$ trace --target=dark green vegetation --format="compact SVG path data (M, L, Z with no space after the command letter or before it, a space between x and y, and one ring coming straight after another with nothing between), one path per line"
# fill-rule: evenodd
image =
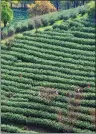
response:
M57 27L56 25L53 26L54 30L52 31L47 31L40 33L33 34L29 32L24 33L23 36L17 36L14 41L12 41L8 46L2 45L2 51L1 49L2 57L2 91L1 89L2 94L2 130L9 132L12 131L16 132L20 130L14 128L14 127L7 126L7 129L3 124L8 124L13 123L15 127L18 123L27 126L38 125L42 128L46 128L55 132L91 132L95 132L94 115L90 113L93 112L94 114L95 102L95 73L94 75L95 69L95 41L94 34L95 30L94 23L86 21L76 21L74 22L70 21L68 22L64 22ZM87 88L83 91L81 100L80 105L75 113L73 113L77 115L76 123L75 121L74 126L70 131L69 129L72 124L70 124L69 117L67 117L68 107L68 102L69 98L67 93L74 90L74 86L77 86L81 84L90 84L91 88ZM47 87L52 87L56 89L60 93L53 101L49 102L45 100L39 96L40 86ZM57 116L59 109L63 111L64 124L58 122ZM64 27L70 27L67 29Z
M2 12L1 16L1 20L4 24L4 27L6 27L7 23L11 21L12 21L13 17L13 12L9 5L9 3L2 1L1 3L1 7L0 5Z
M26 133L30 132L35 133L32 131L42 132L33 128L41 128L45 131L54 132L76 132L80 133L85 132L89 132L91 133L96 131L95 122L95 102L96 98L95 93L95 24L91 16L86 19L71 19L66 20L62 17L62 23L50 23L52 26L48 28L43 31L39 31L35 34L33 29L33 31L27 31L15 37L14 40L10 40L4 44L1 45L1 64L1 74L2 81L1 82L2 87L1 92L1 103L2 107L1 109L2 113L1 117L2 123L1 128L3 132L26 132ZM54 88L59 93L51 101L40 96L41 87L44 87L46 91L48 88ZM80 98L74 99L74 97L77 93L74 91L79 88L80 90ZM48 19L48 23L52 20L46 14L45 20ZM58 11L57 18L62 16L61 12ZM77 13L78 8L76 8L75 11ZM68 12L65 13L68 15Z
M70 18L74 18L78 15L80 14L83 15L88 11L89 7L86 6L88 5L82 5L84 6L80 6L76 8L66 10L52 13L46 14L39 17L39 19L41 19L43 27L44 26L46 26L51 25L55 23L55 21L62 20L62 19L66 20ZM24 20L17 22L19 23L15 22L13 24L9 24L8 27L4 28L2 31L1 35L2 39L9 37L15 34L16 33L18 33L23 32L27 30L31 30L34 29L34 24L33 19L28 19Z

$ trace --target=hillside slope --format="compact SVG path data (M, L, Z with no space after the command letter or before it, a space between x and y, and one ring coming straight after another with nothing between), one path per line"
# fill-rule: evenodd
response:
M91 132L91 133L96 131L95 124L95 98L96 100L95 91L95 24L88 19L86 20L74 19L76 20L70 20L64 21L60 24L54 24L50 31L46 31L35 33L31 31L24 32L23 35L15 37L15 39L7 44L6 45L2 44L1 55L1 70L2 74L1 89L1 101L2 109L1 107L2 114L1 118L2 122L1 129L5 132L30 132L34 133L34 131L41 132L39 128L43 129L43 132L78 132ZM37 126L37 130L35 129Z
M39 20L40 19L42 23L42 27L43 27L47 26L52 25L57 21L62 20L66 20L71 18L72 19L76 18L77 16L87 18L89 15L90 13L90 17L91 15L93 19L95 15L94 16L95 10L95 5L94 1L91 2L82 6L78 6L77 8L73 8L66 10L62 10L57 12L53 12L48 14L46 14L39 16ZM2 29L1 34L1 39L4 39L12 36L16 34L21 33L25 31L31 30L35 28L34 22L34 18L26 19L21 21L20 18L19 14L17 13L18 14L17 17L17 21L12 20L14 21L6 26L8 27L3 28L1 25L2 28L0 29ZM27 16L23 14L23 11L22 13L23 15L21 16L25 17ZM22 17L21 18L22 20Z

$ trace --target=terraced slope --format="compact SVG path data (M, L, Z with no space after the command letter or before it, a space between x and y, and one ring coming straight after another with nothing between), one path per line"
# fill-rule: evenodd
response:
M77 21L73 22L64 22L60 25L53 25L53 31L46 31L39 33L26 32L21 36L17 36L14 41L7 45L2 45L2 51L1 49L2 57L2 83L1 81L2 87L1 92L2 94L1 99L2 109L2 131L11 132L19 132L23 131L25 132L29 132L33 126L40 127L45 130L52 132L95 132L95 85L95 30L94 23L86 21ZM40 96L40 87L45 87L46 91L48 87L53 88L57 91L57 95L53 99L49 101ZM79 85L80 91L80 98L74 100L75 90ZM71 97L68 97L70 93Z

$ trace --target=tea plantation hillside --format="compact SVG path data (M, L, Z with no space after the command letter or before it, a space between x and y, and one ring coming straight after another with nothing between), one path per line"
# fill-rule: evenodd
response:
M68 20L64 21L60 24L54 24L51 28L41 32L35 33L31 31L27 31L20 35L16 36L14 40L13 40L7 44L2 44L1 53L1 70L2 76L1 87L2 85L1 94L1 105L2 105L1 109L2 113L1 118L2 123L1 128L3 132L22 132L31 133L37 132L41 132L40 128L44 132L58 132L62 133L69 132L79 133L85 132L89 132L91 133L96 131L95 122L95 98L96 100L95 91L95 23L88 19L86 20L74 19L76 20Z

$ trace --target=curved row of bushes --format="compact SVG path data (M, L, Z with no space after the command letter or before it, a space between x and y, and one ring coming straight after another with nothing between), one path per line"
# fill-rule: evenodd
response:
M84 32L76 30L74 31L70 31L60 30L56 32L56 30L36 33L35 34L30 31L24 32L24 35L17 35L14 40L9 40L6 44L1 46L2 60L1 59L2 65L2 76L1 74L2 80L2 87L1 91L2 95L2 114L1 119L2 117L2 123L6 126L3 126L2 131L11 132L19 131L17 130L19 129L19 125L25 126L36 125L36 127L40 126L41 128L50 130L54 132L95 132L96 128L95 127L95 119L94 121L95 113L95 73L94 75L95 67L95 54L94 31L95 27L92 26L86 23L88 21L84 21L87 25L86 29L90 29L90 33L88 35L85 31L85 24L83 28ZM58 95L54 96L51 101L47 100L45 96L41 98L42 92L40 92L42 87L45 89L49 88L53 88L57 91ZM76 96L75 92L78 87L80 87L80 97L78 105L74 100ZM58 117L59 111L61 112L63 121L62 125ZM71 114L75 116L75 121L70 122L71 118L70 119ZM11 125L9 124L14 124L15 128L10 127ZM73 25L77 25L77 23L70 23ZM79 37L81 33L83 38ZM8 123L10 126L6 127ZM23 131L23 127L20 131ZM31 131L27 129L29 133ZM80 26L82 23L80 21Z
M87 6L85 5L81 6L78 7L73 9L74 8L67 10L61 11L57 13L58 12L52 13L51 13L44 15L38 17L39 20L41 20L41 24L40 27L43 26L53 25L55 22L55 21L64 19L65 20L69 19L70 18L75 18L78 14L82 14L82 15L86 13L87 11ZM3 39L11 36L15 34L16 33L25 32L23 31L31 30L35 28L34 19L33 17L33 19L29 19L21 21L17 23L14 23L12 26L12 24L7 27L3 29L2 28L1 35L1 39Z

